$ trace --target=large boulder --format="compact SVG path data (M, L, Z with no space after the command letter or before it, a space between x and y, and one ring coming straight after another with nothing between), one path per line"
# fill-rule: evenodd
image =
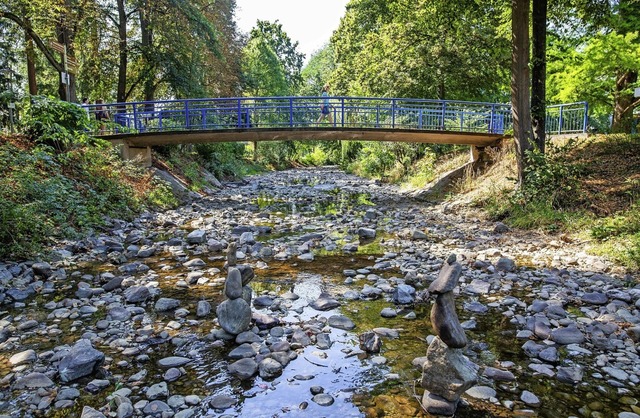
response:
M76 343L62 359L58 365L58 369L61 381L65 383L73 381L81 377L90 375L104 362L105 354L95 349L88 340L82 339Z

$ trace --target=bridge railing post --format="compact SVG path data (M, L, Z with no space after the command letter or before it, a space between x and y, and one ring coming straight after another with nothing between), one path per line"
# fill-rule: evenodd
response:
M291 96L289 99L289 127L293 127L294 118L293 111L293 99Z
M491 110L489 123L488 126L488 132L491 133L495 133L494 130L494 126L495 120L494 122L495 116L495 104L492 104Z
M560 105L559 112L559 117L558 130L558 134L561 134L562 130L563 122L563 117L564 105Z
M588 128L588 102L585 101L584 104L583 126L583 132L586 133Z
M343 98L341 98L341 126L344 127L345 125L345 99Z
M187 100L184 101L185 115L185 128L188 129L190 128L190 120L189 101Z
M441 121L440 130L445 130L446 111L447 105L446 101L442 101L442 110Z
M139 132L140 132L140 130L138 121L138 117L137 106L135 102L132 106L133 116L133 121L134 129Z
M392 104L391 109L392 115L392 128L395 128L395 120L396 104L396 100L394 99L392 99Z

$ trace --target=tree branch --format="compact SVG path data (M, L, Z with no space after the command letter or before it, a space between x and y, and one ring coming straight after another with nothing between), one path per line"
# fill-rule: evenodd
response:
M57 62L53 54L46 46L42 40L38 35L26 22L16 15L10 12L4 11L0 11L0 18L6 18L14 22L24 29L26 33L30 36L35 43L39 50L44 54L46 58L53 67L60 73L64 72L64 68L61 64Z

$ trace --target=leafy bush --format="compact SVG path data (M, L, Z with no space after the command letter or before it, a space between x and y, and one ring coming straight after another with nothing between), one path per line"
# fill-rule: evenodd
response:
M85 110L76 104L39 96L29 96L24 103L24 114L21 120L21 129L32 141L50 146L60 152L74 145L92 144L96 143L96 139L89 136L88 132L91 128L91 122Z
M37 147L30 149L19 148L10 143L0 143L0 257L28 257L40 252L52 239L74 237L92 230L102 224L105 216L127 219L145 207L172 207L178 203L168 187L154 180L150 173L121 160L113 147L76 147L64 153L49 153L50 147Z
M257 156L257 161L265 166L277 169L282 169L291 167L292 162L295 155L295 144L290 141L267 141L258 143Z
M525 156L527 163L525 170L525 181L523 186L516 190L512 200L515 205L525 207L532 202L544 203L553 208L558 209L575 206L579 197L579 176L582 167L568 161L567 154L573 145L574 141L569 141L566 145L559 147L549 144L544 154L537 150L527 151Z

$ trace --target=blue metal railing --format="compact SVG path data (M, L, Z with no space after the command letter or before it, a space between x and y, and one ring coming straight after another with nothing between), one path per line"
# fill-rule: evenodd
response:
M511 105L492 103L419 99L377 98L337 96L330 98L332 121L317 122L323 97L253 97L171 100L148 102L130 102L87 106L90 112L96 113L107 109L111 123L102 123L101 134L210 130L226 129L243 130L253 129L310 128L406 129L503 134L512 128ZM548 107L547 128L550 133L586 132L587 106L585 102Z

